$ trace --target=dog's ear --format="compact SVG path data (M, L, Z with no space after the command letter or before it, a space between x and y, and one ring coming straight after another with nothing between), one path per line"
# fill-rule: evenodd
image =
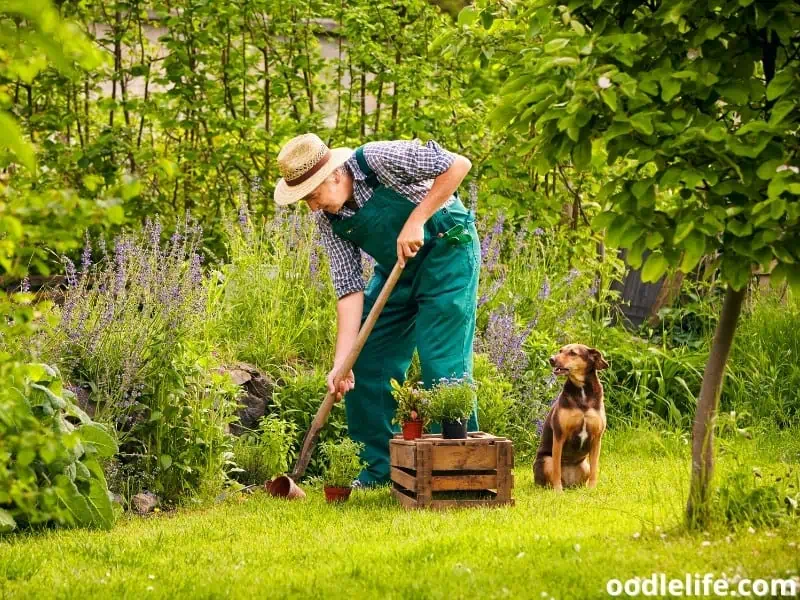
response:
M588 352L593 361L594 366L595 370L600 370L608 368L608 364L598 349L590 348Z

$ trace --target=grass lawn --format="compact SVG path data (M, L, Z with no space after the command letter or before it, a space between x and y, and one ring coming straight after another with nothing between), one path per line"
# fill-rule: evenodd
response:
M678 437L635 431L608 434L601 459L600 483L596 490L569 490L561 496L533 487L530 464L517 461L514 508L407 513L394 502L387 489L354 493L349 503L341 506L325 505L321 489L306 486L308 501L294 503L270 498L261 493L233 498L219 505L144 518L124 517L111 532L69 530L8 537L0 541L0 598L220 598L224 597L417 598L606 598L606 580L648 576L655 571L683 579L688 572L760 578L796 576L800 569L800 525L796 520L777 529L719 529L693 536L682 531L681 520L688 480L688 449ZM735 451L720 453L719 475L732 468L735 455L766 470L800 462L800 437L797 431L736 442Z

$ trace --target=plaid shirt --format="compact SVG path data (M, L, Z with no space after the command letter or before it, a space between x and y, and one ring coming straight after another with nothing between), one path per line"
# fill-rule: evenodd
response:
M368 165L375 173L380 183L398 192L416 204L420 203L427 195L433 184L433 179L444 172L453 164L455 157L432 140L423 146L418 140L410 141L380 141L365 143L364 156ZM363 290L365 286L362 275L361 249L353 243L338 236L333 232L329 219L320 211L314 212L322 244L328 253L332 281L337 298L341 299L345 295ZM353 177L353 198L359 209L372 197L372 190L365 182L366 175L360 169L354 155L346 161L345 166ZM345 218L355 215L355 211L345 206L336 214ZM452 197L445 203L446 207L453 201Z

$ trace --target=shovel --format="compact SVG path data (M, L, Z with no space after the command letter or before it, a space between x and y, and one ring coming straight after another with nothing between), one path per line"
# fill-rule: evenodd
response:
M267 486L267 491L274 496L293 498L302 498L306 494L294 483L302 477L307 467L320 432L328 417L336 400L336 391L326 395L311 424L304 438L300 453L294 468L290 476L282 475L271 481ZM336 384L351 371L377 319L394 287L403 271L403 267L398 261L392 270L379 295L360 330L353 346L333 379Z

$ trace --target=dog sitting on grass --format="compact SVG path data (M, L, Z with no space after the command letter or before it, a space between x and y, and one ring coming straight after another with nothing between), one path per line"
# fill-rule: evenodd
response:
M535 484L543 486L551 486L559 493L565 487L587 484L591 489L597 485L599 455L602 436L606 428L603 389L596 372L609 366L599 351L581 344L569 344L549 359L555 376L566 375L567 379L561 392L551 408L544 422L541 440L533 467Z

